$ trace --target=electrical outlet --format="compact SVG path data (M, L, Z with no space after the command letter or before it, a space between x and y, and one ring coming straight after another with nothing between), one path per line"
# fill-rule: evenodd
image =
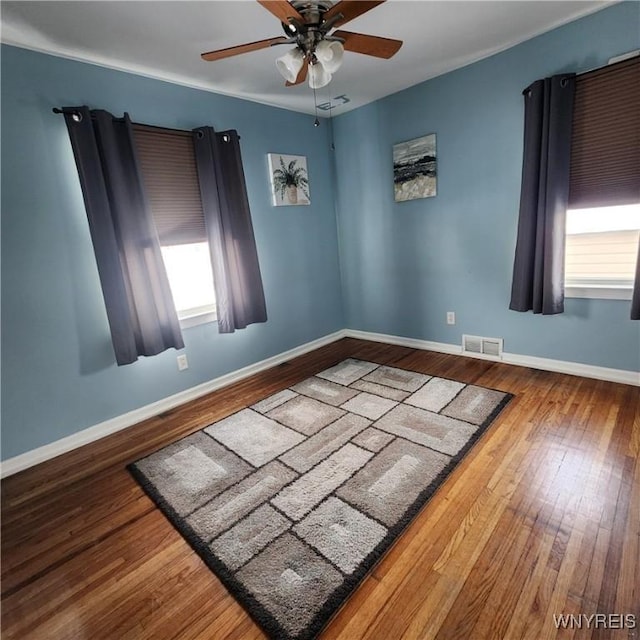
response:
M188 362L187 355L185 354L181 354L177 356L177 362L178 370L181 371L188 369Z
M448 311L446 315L446 321L448 325L455 325L455 312L452 311Z

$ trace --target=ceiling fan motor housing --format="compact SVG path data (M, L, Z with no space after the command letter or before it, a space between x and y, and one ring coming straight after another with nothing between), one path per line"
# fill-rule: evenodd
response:
M322 1L295 0L290 3L296 11L303 17L304 23L290 17L290 23L282 23L283 30L291 39L295 38L295 43L311 61L318 43L326 38L326 34L332 27L331 23L323 24L323 16L332 6L332 2L326 0Z

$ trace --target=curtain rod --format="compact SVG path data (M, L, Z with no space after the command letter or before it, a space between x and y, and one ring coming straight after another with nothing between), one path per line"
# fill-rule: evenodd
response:
M640 56L640 50L636 50L610 58L606 64L596 67L587 70L576 74L577 77L581 77L588 74L594 73L601 70L621 63Z
M191 134L193 131L183 129L175 128L165 127L143 123L132 122L132 124L145 127L172 132L178 132L187 134ZM57 107L52 108L52 112L56 114L64 114L64 110Z
M177 132L192 135L193 131L192 130L188 130L176 128L165 127L143 123L132 122L133 125L149 128L155 129L161 131L165 131L173 133ZM64 110L57 107L52 108L52 112L56 114L64 114ZM217 134L224 134L226 131L216 131ZM240 140L241 136L237 135L237 139ZM79 112L71 112L76 113L80 116Z

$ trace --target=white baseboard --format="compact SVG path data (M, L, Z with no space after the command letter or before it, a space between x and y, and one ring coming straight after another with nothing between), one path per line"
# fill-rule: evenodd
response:
M601 380L636 386L640 386L640 372L616 369L586 364L510 353L504 352L502 361L506 363L525 367Z
M344 331L345 337L349 337L437 352L500 362L531 368L608 381L632 385L640 387L640 372L616 369L567 361L503 352L502 359L476 354L463 353L461 345L428 341L391 335L374 333L348 329Z
M286 361L319 348L344 337L344 331L340 330L334 333L304 344L269 358L216 378L201 384L103 422L43 446L8 459L0 464L0 477L6 477L122 430L177 406L202 396Z
M347 329L336 332L191 388L127 413L108 420L56 441L6 460L0 464L0 477L6 477L127 428L163 412L267 369L341 339L347 337L448 354L495 360L509 364L632 385L640 386L640 373L572 362L515 354L504 352L502 360L463 353L461 345L428 341L392 335Z
M423 350L433 351L453 355L462 355L462 350L461 346L447 343L441 343L411 338L393 335L346 329L343 336L347 337L408 347Z

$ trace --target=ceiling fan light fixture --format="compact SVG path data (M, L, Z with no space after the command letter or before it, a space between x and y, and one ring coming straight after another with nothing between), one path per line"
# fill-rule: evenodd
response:
M341 42L337 41L321 40L316 47L315 52L316 59L321 63L327 73L331 74L335 73L341 65L344 53L344 48Z
M309 65L309 86L313 89L318 89L328 85L332 78L332 76L321 63L317 62Z
M297 47L295 47L282 56L276 59L276 67L285 80L291 83L295 82L299 72L303 66L305 57L302 51Z

